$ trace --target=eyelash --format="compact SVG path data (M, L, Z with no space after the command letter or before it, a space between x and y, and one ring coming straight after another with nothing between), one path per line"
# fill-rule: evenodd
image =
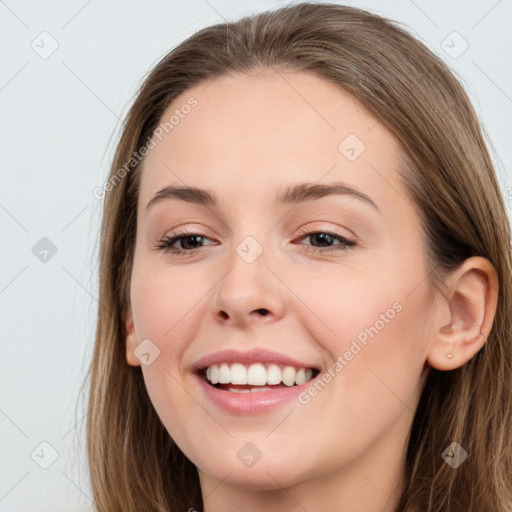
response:
M188 256L193 254L202 247L195 248L187 250L171 248L173 244L181 239L193 236L198 236L202 238L208 238L207 235L200 232L191 232L183 231L177 233L172 236L167 236L161 239L157 245L157 250L161 250L173 256L179 256L181 255ZM343 251L352 248L358 244L354 241L336 233L324 230L319 231L302 231L300 234L301 239L314 234L325 234L339 240L341 243L336 246L323 248L314 248L308 247L305 251L313 254L333 252L334 251Z

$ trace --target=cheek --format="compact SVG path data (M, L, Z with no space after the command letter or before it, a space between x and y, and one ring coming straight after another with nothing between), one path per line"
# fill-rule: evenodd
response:
M176 411L192 410L198 405L182 384L185 369L181 366L184 353L192 340L196 338L207 304L205 296L208 292L208 283L196 273L175 271L155 265L151 266L143 263L134 267L131 282L131 295L132 309L138 340L149 339L157 348L158 356L148 365L141 366L146 387L152 404L171 436L179 443L190 436L194 436L195 426L188 424L184 430L183 419Z
M339 361L332 371L337 375L343 374L343 388L350 387L364 399L364 388L373 396L379 388L385 389L387 383L408 394L411 384L415 384L423 369L426 337L422 320L426 313L425 285L418 286L415 278L407 279L408 272L398 272L405 268L397 264L393 272L358 271L349 268L312 279L302 280L298 279L293 288L302 303L296 306L303 312L300 316L301 327L329 354L333 364ZM419 275L411 271L412 276Z
M131 285L132 292L131 297L135 325L139 339L150 338L168 358L168 362L179 362L179 355L184 351L186 340L193 339L194 333L198 326L197 316L198 312L205 304L204 299L208 289L205 283L201 286L199 279L190 279L190 272L170 272L169 269L153 267L146 267L142 266L138 269L134 268Z
M425 340L421 318L425 314L424 289L420 287L410 294L413 286L402 278L387 276L379 281L377 275L356 276L347 271L345 277L310 281L309 289L297 291L308 307L301 318L303 326L332 358L325 384L310 388L302 398L303 410L309 417L314 417L319 431L330 437L330 454L323 463L334 467L341 453L350 458L358 450L379 438L397 422L405 429L412 418L421 392L421 377L424 364L423 351ZM351 439L352 446L345 445L347 437ZM329 403L329 415L325 414L326 403Z

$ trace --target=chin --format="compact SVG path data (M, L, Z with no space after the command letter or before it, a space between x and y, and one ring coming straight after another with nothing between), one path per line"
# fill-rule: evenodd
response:
M239 464L225 465L221 468L217 467L210 467L205 470L198 470L209 479L213 479L231 487L242 490L251 491L269 491L280 490L294 486L296 484L300 483L301 479L298 475L290 475L283 466L263 465L261 460L257 465L251 468L241 468ZM307 479L307 475L302 477Z

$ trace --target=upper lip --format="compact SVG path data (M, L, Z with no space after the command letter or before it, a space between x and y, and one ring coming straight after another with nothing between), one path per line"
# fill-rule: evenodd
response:
M246 351L242 351L234 349L225 350L208 355L198 360L193 366L193 372L199 372L214 364L229 363L240 363L244 364L265 363L272 363L285 366L292 366L296 368L305 368L318 369L318 367L295 359L280 353L266 349L256 348Z

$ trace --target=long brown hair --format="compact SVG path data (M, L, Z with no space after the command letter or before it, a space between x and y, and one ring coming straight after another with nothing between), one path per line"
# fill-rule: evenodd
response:
M469 257L478 255L489 259L497 271L500 286L494 323L484 346L468 363L453 371L430 370L410 432L405 464L405 486L396 512L510 512L512 479L512 273L510 224L480 123L464 90L444 62L396 23L360 9L332 4L302 3L202 29L167 54L146 77L130 110L119 141L105 191L100 243L99 297L96 342L88 376L90 386L87 425L87 450L94 501L100 512L123 512L203 510L197 471L169 436L149 400L140 369L126 365L123 321L129 302L129 288L136 234L136 215L142 159L133 158L148 142L173 98L200 81L208 82L226 73L247 73L260 69L307 71L341 87L365 105L400 141L404 165L398 171L421 218L427 243L428 281L435 288L445 274ZM455 440L471 455L461 468L453 470L440 455Z

